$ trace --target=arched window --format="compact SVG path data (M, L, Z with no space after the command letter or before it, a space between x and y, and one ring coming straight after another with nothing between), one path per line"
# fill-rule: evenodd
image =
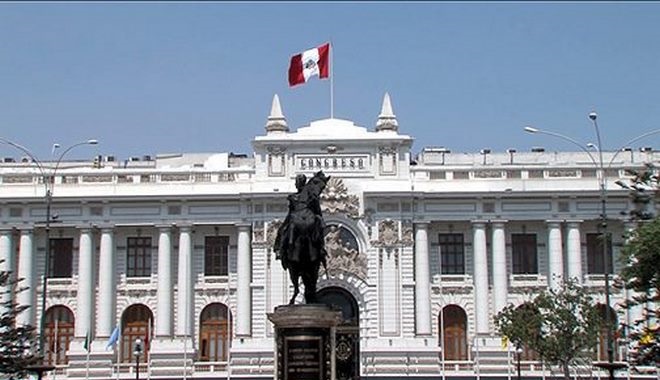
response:
M618 360L618 346L615 331L617 325L618 327L618 319L616 313L613 309L602 304L598 304L596 307L600 318L600 326L597 350L595 354L595 359L599 361L607 361L608 359L607 347L608 337L608 326L613 326L612 338L613 342L612 344L613 352L613 360ZM608 316L606 310L609 310L609 323L608 320Z
M440 345L443 349L444 353L444 360L468 360L467 339L467 316L465 312L460 306L454 305L446 305L443 309L439 317Z
M204 361L218 362L227 361L229 351L231 344L231 336L230 317L228 309L224 304L218 303L213 303L206 306L203 310L200 317L199 360Z
M45 332L45 337L47 350L46 355L46 360L49 365L58 365L67 364L68 358L66 354L69 348L70 343L74 335L74 315L70 309L64 306L58 305L49 308L46 313Z
M133 354L133 349L134 343L139 337L143 342L143 353L140 357L141 362L147 363L151 339L153 335L153 315L151 311L147 306L140 304L136 304L128 307L124 312L122 317L121 350L121 362L126 363L134 362L135 358Z

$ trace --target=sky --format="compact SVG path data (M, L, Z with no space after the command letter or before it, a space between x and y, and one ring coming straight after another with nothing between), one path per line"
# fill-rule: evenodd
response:
M413 154L427 147L443 146L455 152L477 152L484 147L500 153L511 147L523 151L539 145L549 150L577 150L561 139L524 133L525 125L564 134L582 143L595 142L596 136L587 115L596 110L604 150L616 149L638 135L660 127L660 3L558 2L431 2L409 3L386 2L232 3L227 2L47 3L0 2L0 137L22 144L41 160L50 159L54 142L66 146L92 138L100 140L98 146L77 148L66 158L87 158L97 154L114 155L119 159L164 153L217 152L252 153L251 140L264 132L274 93L278 95L291 131L330 116L330 81L313 78L304 85L289 88L286 75L291 56L331 40L334 93L334 116L373 130L385 92L389 92L401 133L414 137ZM660 133L632 146L660 147ZM0 143L0 155L19 157L22 153Z

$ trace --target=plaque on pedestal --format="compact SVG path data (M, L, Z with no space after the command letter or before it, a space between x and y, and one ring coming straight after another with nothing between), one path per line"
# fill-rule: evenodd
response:
M341 320L341 312L332 310L325 305L309 304L301 305L285 305L276 307L273 313L268 314L269 320L274 324L275 330L276 348L275 367L276 380L335 380L334 362L335 328Z

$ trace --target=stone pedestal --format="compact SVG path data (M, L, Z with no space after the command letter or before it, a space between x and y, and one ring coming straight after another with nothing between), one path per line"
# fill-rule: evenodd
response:
M285 305L276 307L273 313L268 314L269 320L274 324L276 344L275 361L275 380L335 380L335 330L341 319L341 312L331 310L328 306L315 304L313 305L305 304L303 305Z

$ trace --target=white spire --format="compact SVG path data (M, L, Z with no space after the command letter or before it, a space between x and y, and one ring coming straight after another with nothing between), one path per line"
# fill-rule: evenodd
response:
M389 93L386 92L383 101L382 105L381 112L378 117L376 125L376 131L398 131L398 123L395 115L393 112L390 98Z
M273 98L270 114L267 121L266 128L267 133L276 132L287 132L289 131L285 116L283 114L280 104L279 98L276 93Z

